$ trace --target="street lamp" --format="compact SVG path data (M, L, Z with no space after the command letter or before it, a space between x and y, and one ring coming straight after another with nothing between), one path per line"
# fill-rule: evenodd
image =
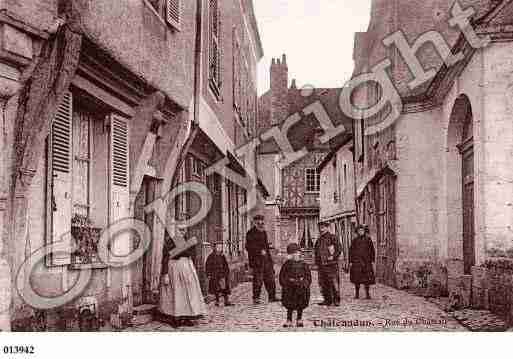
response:
M281 196L279 195L275 197L275 203L278 207L281 210L283 202L283 200Z

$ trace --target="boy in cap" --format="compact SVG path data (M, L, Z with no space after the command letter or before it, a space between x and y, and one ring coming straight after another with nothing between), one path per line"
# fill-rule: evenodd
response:
M308 307L310 298L311 272L309 266L301 258L299 244L292 243L287 246L287 253L289 258L283 265L280 271L279 278L280 284L282 288L282 304L287 310L287 320L283 327L288 328L292 327L292 320L293 312L297 310L297 327L303 327L302 314L304 309Z
M212 253L207 257L206 264L206 273L209 280L209 287L208 289L209 293L215 295L215 305L219 307L219 298L223 294L225 306L230 306L234 305L229 300L229 294L231 293L229 285L229 267L225 256L223 253L223 242L217 242Z

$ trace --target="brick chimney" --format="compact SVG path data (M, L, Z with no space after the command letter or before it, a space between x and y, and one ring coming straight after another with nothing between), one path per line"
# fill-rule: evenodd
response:
M288 115L288 68L285 54L283 54L281 60L273 58L271 63L270 74L271 105L270 118L271 125L275 125L280 123L286 119Z

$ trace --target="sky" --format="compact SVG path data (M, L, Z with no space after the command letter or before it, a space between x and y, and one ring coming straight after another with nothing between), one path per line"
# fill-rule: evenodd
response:
M321 87L341 87L349 78L353 69L353 62L352 57L354 38L354 33L367 30L370 14L370 6L371 0L254 0L254 5L264 52L264 57L259 64L258 73L258 82L259 94L263 93L269 89L269 70L271 59L286 54L289 72L289 86L291 80L295 77L298 87L308 86Z

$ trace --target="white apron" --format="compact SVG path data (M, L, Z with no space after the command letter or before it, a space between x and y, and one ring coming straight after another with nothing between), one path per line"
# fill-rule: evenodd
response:
M196 271L191 259L186 257L178 259L171 259L168 264L169 285L160 285L160 293L159 310L164 314L175 317L193 317L207 314L206 307Z

